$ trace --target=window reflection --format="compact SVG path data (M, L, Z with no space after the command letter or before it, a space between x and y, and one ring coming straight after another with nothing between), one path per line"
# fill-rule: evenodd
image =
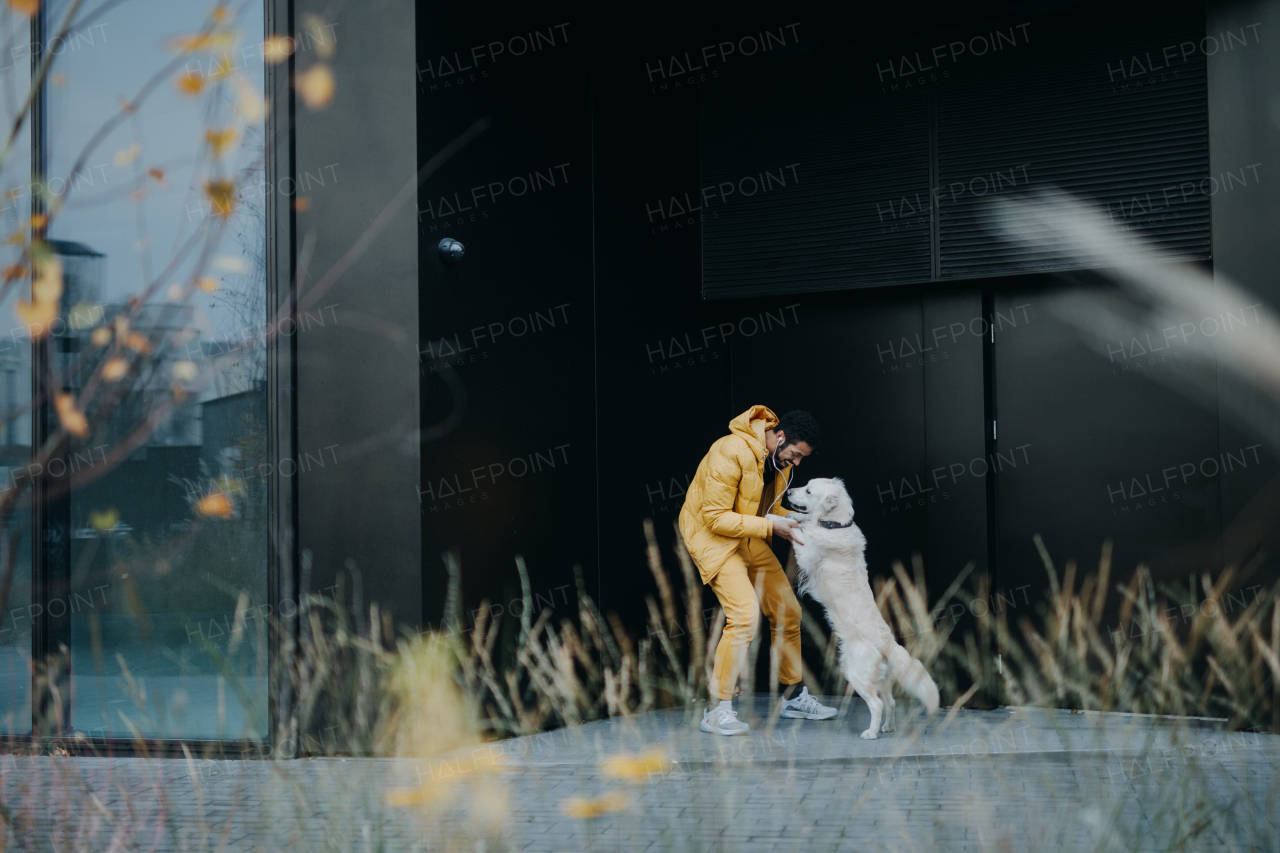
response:
M31 730L31 656L32 634L31 516L28 508L16 506L0 528L0 661L0 735L26 734ZM0 303L0 316L5 320L0 341L0 490L17 490L20 475L31 462L31 340L15 317L14 307L25 294L15 286ZM0 15L0 113L9 127L29 88L28 20L11 12L7 6ZM30 213L31 139L25 124L0 168L0 231L5 237L25 229ZM7 269L21 260L22 248L10 242L0 244L0 266Z
M69 197L50 227L50 246L63 263L65 329L55 335L63 391L78 400L95 394L104 382L116 382L116 397L69 453L70 627L72 726L90 735L231 738L266 734L266 656L256 614L265 613L267 565L266 462L265 307L265 198L242 190L227 199L209 190L210 182L227 180L246 187L261 185L262 116L239 108L245 90L263 90L261 2L231 6L237 41L193 53L84 159L84 148L98 130L174 56L174 38L197 32L208 22L209 3L170 0L129 0L96 20L93 40L68 41L55 60L49 95L48 175L65 177ZM50 3L46 17L56 21L68 4ZM186 250L209 235L218 235L208 250Z

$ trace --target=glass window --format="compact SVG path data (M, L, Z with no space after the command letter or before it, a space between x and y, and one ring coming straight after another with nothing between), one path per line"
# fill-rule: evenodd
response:
M85 419L65 456L70 482L69 501L50 503L51 524L64 524L69 540L64 588L47 592L67 600L71 724L88 735L229 739L266 734L266 651L256 618L267 592L265 308L264 84L263 12L260 0L214 7L203 0L135 0L88 9L61 39L51 35L71 2L59 0L44 8L52 63L47 89L46 194L50 215L48 247L63 268L62 325L53 334L61 426L71 432L79 416Z
M31 463L31 402L32 354L31 339L15 310L20 300L28 298L26 277L6 279L0 299L0 317L4 318L5 335L0 340L0 489L7 498L18 498L9 510L2 509L4 522L0 537L0 735L27 734L31 727L31 680L30 669L32 638L31 516L23 473ZM0 111L5 129L10 128L19 114L30 84L29 23L6 5L0 11ZM30 214L31 152L30 124L25 121L0 165L0 232L6 237L26 231ZM8 239L0 245L0 265L7 271L23 261L23 247Z

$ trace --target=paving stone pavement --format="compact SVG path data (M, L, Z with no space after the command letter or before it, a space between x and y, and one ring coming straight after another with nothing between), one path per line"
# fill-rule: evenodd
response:
M926 721L914 715L874 742L857 737L869 715L857 700L832 721L810 722L772 719L766 696L740 702L741 716L754 727L745 737L721 738L697 731L700 707L672 709L498 742L426 760L342 758L260 761L110 758L0 757L0 786L6 835L0 849L194 851L438 850L495 851L769 850L802 842L805 850L1051 850L1280 849L1280 736L1222 731L1215 723L1029 709L960 712ZM612 777L607 759L657 751L662 757L638 779ZM389 790L414 791L422 802L393 806L386 797ZM565 811L576 797L597 816L576 818Z

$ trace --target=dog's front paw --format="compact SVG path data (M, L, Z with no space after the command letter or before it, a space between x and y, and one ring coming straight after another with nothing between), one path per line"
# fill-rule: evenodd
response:
M894 725L890 722L886 721L881 728L881 732L885 733L894 732Z
M860 738L870 740L879 738L878 737L877 733L872 729L869 728L861 733Z

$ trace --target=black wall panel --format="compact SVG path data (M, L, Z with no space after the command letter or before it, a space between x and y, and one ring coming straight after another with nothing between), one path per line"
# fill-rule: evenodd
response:
M423 449L420 494L423 516L425 618L434 624L441 616L447 579L441 553L455 547L461 554L466 609L474 610L483 596L507 609L520 593L513 555L527 558L533 591L562 605L573 602L573 564L583 564L594 589L596 549L596 463L593 340L590 102L587 35L566 8L506 7L434 10L419 22L419 149L422 163L475 122L488 119L491 126L429 177L418 196L422 280L420 294ZM451 266L440 262L434 246L446 236L466 245L465 261Z
M1161 581L1184 576L1167 561L1172 553L1214 543L1222 527L1218 456L1219 422L1212 397L1203 395L1191 364L1193 352L1213 345L1196 334L1165 340L1158 328L1136 338L1094 341L1080 329L1097 316L1094 291L1059 288L1008 291L996 294L997 315L1025 315L1031 322L996 337L999 446L1001 457L1017 456L1017 468L1004 464L1000 474L1000 583L1006 587L1041 589L1046 576L1031 537L1040 532L1060 567L1068 557L1078 559L1088 570L1096 567L1103 538L1114 538L1117 580L1126 580L1138 562L1149 562ZM1200 571L1221 567L1216 557L1189 568ZM1017 448L1028 444L1026 456Z

